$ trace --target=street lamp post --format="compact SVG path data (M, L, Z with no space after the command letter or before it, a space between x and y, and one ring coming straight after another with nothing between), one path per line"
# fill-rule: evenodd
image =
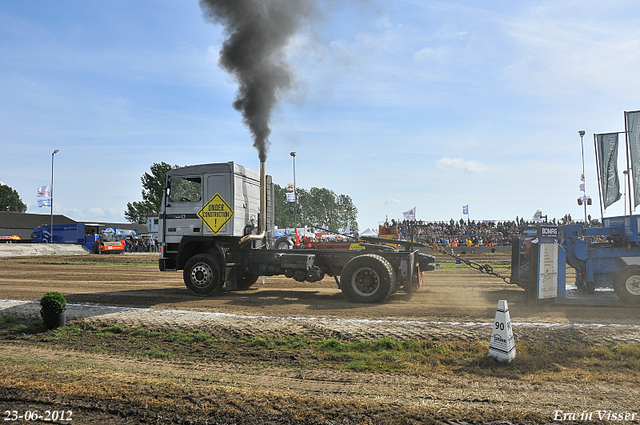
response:
M585 134L585 130L579 130L580 140L581 140L582 162L582 173L581 177L582 183L583 198L584 214L584 218L585 226L588 226L587 217L587 207L586 184L585 172L584 159L584 153L583 138Z
M624 214L626 217L626 208L627 182L627 175L629 174L629 170L625 169L624 171L623 169L624 179L624 193L623 198L624 210Z
M297 227L297 202L296 185L296 181L295 164L296 152L290 152L291 157L292 155L293 167L293 183L294 205L294 229L298 228Z
M60 151L56 148L52 153L51 179L51 201L50 199L51 205L50 209L51 213L51 217L50 238L49 243L53 243L53 229L54 221L53 217L54 203L53 193L54 177L54 155Z

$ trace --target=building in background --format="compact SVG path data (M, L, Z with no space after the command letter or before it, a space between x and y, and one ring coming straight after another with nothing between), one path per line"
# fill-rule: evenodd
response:
M22 240L26 240L30 241L34 229L39 226L50 224L50 215L46 214L16 213L14 212L0 212L0 236L18 236ZM97 224L101 227L115 227L115 228L136 230L138 235L147 234L147 225L130 223L112 223L89 221L75 221L63 215L56 215L54 215L54 224ZM156 236L157 234L157 220L156 222Z

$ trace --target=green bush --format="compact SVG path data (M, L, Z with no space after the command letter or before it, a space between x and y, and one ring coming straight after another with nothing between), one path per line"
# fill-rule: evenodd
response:
M42 297L40 301L41 309L44 313L59 313L63 311L66 307L67 303L65 298L60 292L52 291L47 293Z

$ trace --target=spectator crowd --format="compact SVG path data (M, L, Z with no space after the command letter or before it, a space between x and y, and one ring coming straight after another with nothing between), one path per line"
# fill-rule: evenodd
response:
M126 238L124 252L158 252L158 243L157 238L146 239L130 238Z
M384 224L380 225L379 235L394 235L403 240L410 240L412 231L414 241L430 245L434 244L446 246L485 246L510 245L513 238L519 235L518 226L545 224L555 225L573 223L570 213L559 220L526 221L518 217L511 221L500 221L488 220L478 221L461 219L457 221L452 219L447 222L404 221L386 220ZM599 224L592 221L591 226Z

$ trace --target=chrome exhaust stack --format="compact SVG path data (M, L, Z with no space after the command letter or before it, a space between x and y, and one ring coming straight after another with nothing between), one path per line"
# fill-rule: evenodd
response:
M262 235L266 234L267 228L267 190L266 167L266 161L260 161L260 224L259 231L261 231Z

